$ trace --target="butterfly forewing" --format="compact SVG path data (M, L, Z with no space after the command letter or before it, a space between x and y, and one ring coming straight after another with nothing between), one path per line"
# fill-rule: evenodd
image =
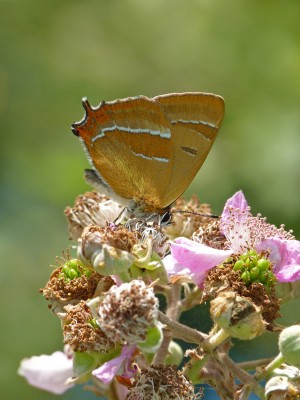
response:
M164 181L157 176L164 176L168 181L171 170L171 124L162 111L160 106L147 97L138 97L114 102L102 103L99 107L94 109L85 102L86 116L83 122L73 126L83 141L92 161L94 167L102 178L113 190L118 195L128 200L133 199L148 204L150 208L161 208L161 197L164 187Z

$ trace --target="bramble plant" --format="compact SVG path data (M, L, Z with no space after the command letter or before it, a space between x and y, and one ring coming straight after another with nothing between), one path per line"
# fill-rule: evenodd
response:
M129 219L118 223L114 222L123 209L113 200L96 192L89 192L77 198L73 208L68 207L65 212L69 225L69 236L76 244L76 254L67 254L58 261L58 265L41 291L53 313L61 319L65 351L22 360L19 372L32 385L56 394L61 394L75 385L84 383L97 395L116 400L161 399L199 399L203 397L202 383L211 385L221 399L248 399L252 392L260 399L300 399L300 325L285 328L276 324L283 299L276 293L283 284L295 295L300 278L300 243L283 226L276 228L259 215L253 216L241 190L228 200L219 219L209 217L211 210L207 204L201 204L195 196L189 202L179 198L174 207L187 213L172 213L172 222L165 226L152 221ZM233 339L250 340L267 332L280 331L278 355L272 359L255 360L240 364L233 361L228 354ZM204 302L210 302L210 315L214 324L209 335L179 323L180 314ZM184 353L175 339L179 339L194 345L194 349ZM165 301L164 312L159 302L163 295Z

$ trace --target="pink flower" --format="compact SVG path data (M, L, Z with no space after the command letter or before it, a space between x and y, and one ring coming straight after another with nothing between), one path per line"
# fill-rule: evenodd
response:
M22 360L18 371L19 375L23 376L28 382L31 385L55 394L61 394L74 386L66 381L71 378L73 373L73 363L72 358L68 358L65 353L58 351L50 355L45 355L35 356Z
M273 264L273 268L276 278L281 282L290 282L300 279L300 242L294 239L293 235L285 230L283 225L279 228L266 222L266 219L259 216L253 216L241 190L232 196L226 203L221 218L220 227L228 242L228 245L234 252L239 253L251 248L255 249L259 252L266 250L270 252L269 259Z
M126 378L130 378L136 373L136 369L132 367L132 357L135 350L137 346L129 346L125 345L122 350L121 355L105 363L101 366L92 372L93 375L104 383L108 384L113 380L116 375L120 375Z
M266 219L261 217L261 215L253 216L242 191L238 191L226 203L220 221L220 228L227 241L223 250L218 250L183 237L175 240L171 245L171 254L163 259L166 270L169 275L181 275L190 277L196 285L201 286L205 278L207 271L222 263L233 253L240 254L253 248L259 252L266 250L270 252L269 258L273 265L274 272L277 278L281 282L288 282L300 279L300 242L294 239L291 232L286 232L283 225L279 228L266 222Z
M206 272L227 259L232 254L232 250L219 250L193 241L184 237L178 238L171 244L171 255L165 257L163 260L164 265L169 275L186 275L190 277L196 285L201 286L205 278Z
M274 272L277 278L281 282L292 282L300 279L300 241L294 240L285 240L274 237L264 240L258 244L257 249L259 251L266 250L270 251L269 259L273 262L273 266Z

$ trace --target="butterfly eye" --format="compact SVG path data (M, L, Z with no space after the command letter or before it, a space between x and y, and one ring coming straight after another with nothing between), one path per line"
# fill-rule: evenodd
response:
M165 226L170 224L171 222L172 217L172 213L169 211L166 212L162 215L160 223Z

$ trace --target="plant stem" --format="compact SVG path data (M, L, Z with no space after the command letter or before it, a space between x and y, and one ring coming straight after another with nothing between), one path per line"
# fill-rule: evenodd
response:
M251 370L255 370L258 367L266 365L272 361L274 359L272 358L266 358L264 359L254 360L243 362L237 364L241 369L251 371Z
M172 320L177 320L179 316L179 309L181 290L181 286L177 284L173 284L170 291L166 292L168 307L166 313L166 317ZM153 361L153 365L157 365L162 364L168 352L169 345L172 339L172 335L171 335L169 330L164 329L163 331L164 335L162 343L158 351L155 356Z
M203 343L202 342L209 336L196 330L188 327L176 321L174 321L168 318L165 314L160 311L158 313L158 319L171 330L174 338L180 339L186 342L198 344L198 345Z
M208 352L212 352L215 348L222 344L225 340L227 340L230 336L222 327L217 333L207 339L203 344L203 349Z
M285 360L281 352L262 370L262 371L255 374L255 376L258 381L263 379L267 377L274 369L280 367L281 365Z
M231 370L238 379L247 386L250 386L253 391L259 398L264 399L264 390L259 384L257 380L252 376L239 367L236 363L233 362L227 354L223 353L219 354L219 358L227 368Z

